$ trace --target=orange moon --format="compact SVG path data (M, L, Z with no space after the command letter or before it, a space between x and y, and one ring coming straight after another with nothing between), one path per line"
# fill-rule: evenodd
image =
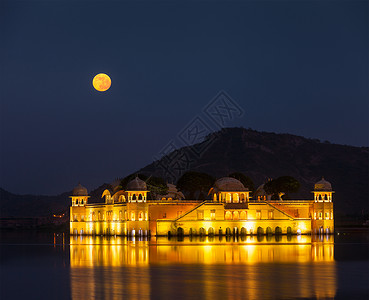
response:
M111 80L109 76L103 73L99 73L101 74L97 74L93 79L92 83L94 87L97 91L103 92L109 89L111 85Z

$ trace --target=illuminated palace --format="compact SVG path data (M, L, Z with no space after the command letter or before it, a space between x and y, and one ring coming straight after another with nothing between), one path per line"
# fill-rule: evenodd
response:
M197 200L185 200L183 194L177 190L174 185L168 183L168 193L155 200L147 200L148 189L145 182L137 177L128 183L125 190L121 190L114 193L106 188L101 197L105 199L105 203L88 203L89 198L87 189L80 185L75 188L71 197L72 203L70 210L70 233L86 235L137 235L141 236L152 235L162 236L167 235L228 235L277 234L321 234L334 232L334 224L332 194L334 193L330 183L323 179L314 185L313 200L271 200L261 185L256 191L254 197L250 199L250 191L237 179L226 177L217 180L209 192L211 199L201 202Z

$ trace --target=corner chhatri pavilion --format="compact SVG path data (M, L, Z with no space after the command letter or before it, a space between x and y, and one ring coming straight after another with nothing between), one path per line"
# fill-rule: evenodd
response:
M262 185L256 190L254 199L250 199L250 192L239 180L229 177L219 178L209 192L211 199L201 202L197 200L185 200L183 194L177 190L174 185L168 183L168 193L157 200L148 200L146 196L149 192L144 181L137 177L128 183L125 190L120 190L114 193L106 188L101 197L105 199L105 203L88 203L89 198L87 189L79 184L73 191L71 198L72 202L70 209L70 233L74 235L115 235L140 236L155 235L159 236L172 235L226 235L273 234L329 234L334 232L334 221L332 195L333 193L331 183L323 179L316 183L313 192L313 200L272 200L266 194Z

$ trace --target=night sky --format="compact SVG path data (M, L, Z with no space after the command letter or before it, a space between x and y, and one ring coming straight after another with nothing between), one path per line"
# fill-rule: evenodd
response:
M1 109L1 187L15 193L55 194L71 190L79 181L90 190L104 183L129 174L151 162L161 149L183 129L213 98L221 90L226 91L244 110L243 117L235 119L226 126L241 126L257 130L288 133L349 145L368 146L368 1L245 1L205 2L184 1L136 2L102 1L0 1ZM102 71L112 78L112 88L102 93L92 89L92 78Z

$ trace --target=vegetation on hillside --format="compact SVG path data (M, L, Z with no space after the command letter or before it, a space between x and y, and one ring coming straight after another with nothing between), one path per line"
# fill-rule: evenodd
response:
M275 179L269 181L264 185L264 189L267 194L272 195L272 199L278 199L280 200L285 199L289 199L288 193L297 193L300 187L300 183L294 178L290 176L282 176Z
M183 174L179 179L177 183L177 188L184 193L187 199L205 200L208 192L215 182L215 178L210 175L206 173L200 172L190 171Z

